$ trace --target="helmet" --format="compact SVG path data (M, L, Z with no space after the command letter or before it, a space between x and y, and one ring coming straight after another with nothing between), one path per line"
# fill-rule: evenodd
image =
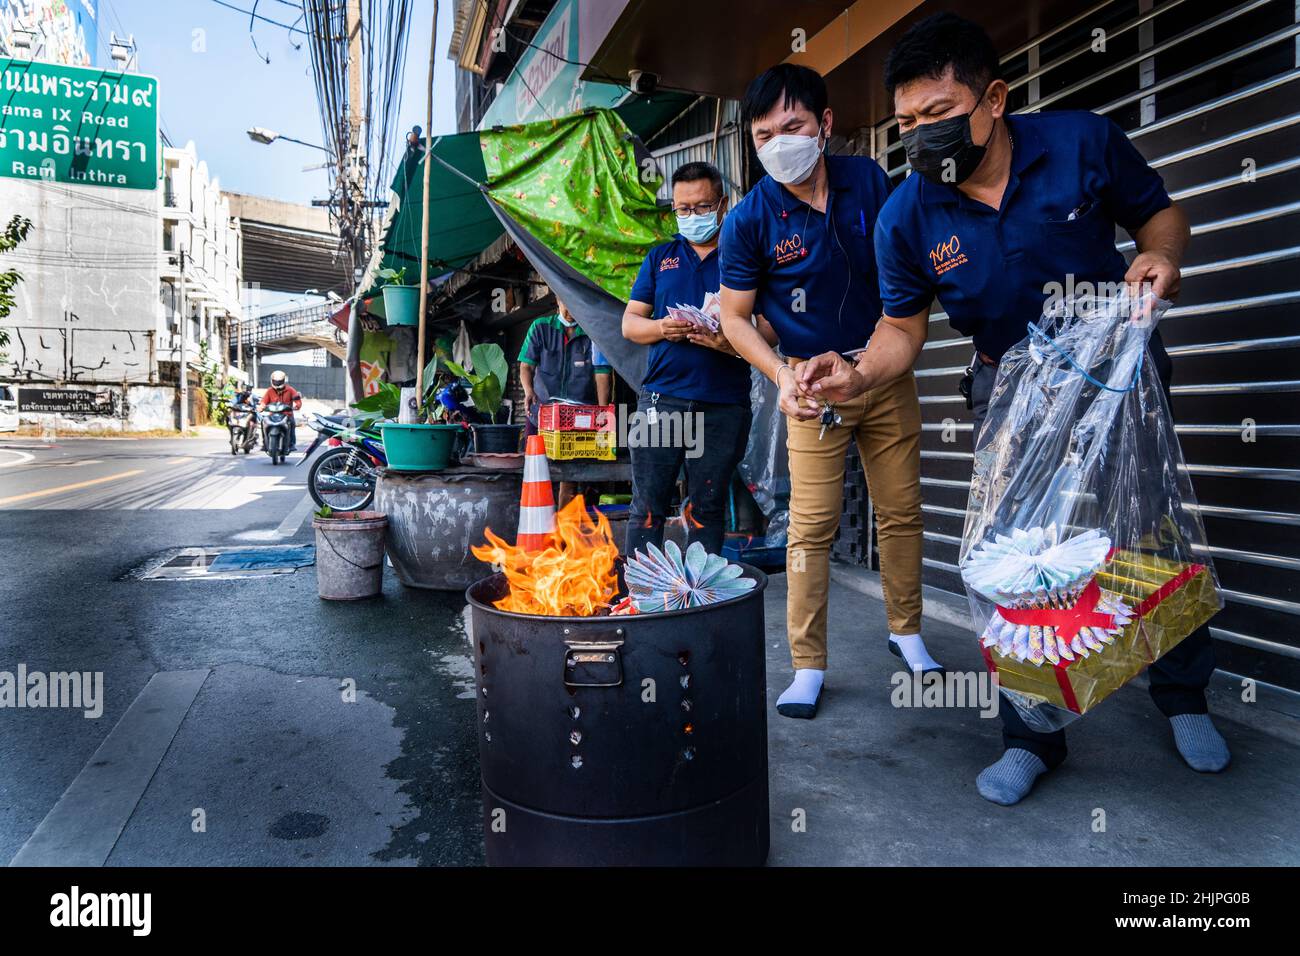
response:
M287 376L285 372L281 370L277 370L272 373L270 380L272 387L278 389L283 388L287 383Z

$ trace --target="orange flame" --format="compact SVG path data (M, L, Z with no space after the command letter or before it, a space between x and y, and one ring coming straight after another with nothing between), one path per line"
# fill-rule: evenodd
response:
M679 516L676 520L680 522L683 527L698 529L705 527L693 516L692 504L688 498Z
M501 569L510 585L510 593L493 605L503 611L550 616L594 616L608 608L617 591L617 580L614 568L618 552L608 520L598 511L594 521L587 511L583 497L577 495L556 513L556 531L552 544L542 551L529 552L508 543L488 529L484 532L488 543L471 549L475 557Z

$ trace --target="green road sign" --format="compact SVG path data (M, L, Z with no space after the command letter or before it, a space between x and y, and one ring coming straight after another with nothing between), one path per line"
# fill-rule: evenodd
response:
M0 177L140 189L156 189L159 177L157 79L143 75L90 68L73 67L0 57Z

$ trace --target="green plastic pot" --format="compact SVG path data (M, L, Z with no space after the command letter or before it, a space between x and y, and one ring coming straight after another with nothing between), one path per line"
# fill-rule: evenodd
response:
M380 427L389 469L400 471L437 471L447 468L452 460L452 455L459 433L464 429L459 425L382 423Z
M403 286L389 285L382 288L382 296L386 323L391 325L417 326L419 321L419 286Z

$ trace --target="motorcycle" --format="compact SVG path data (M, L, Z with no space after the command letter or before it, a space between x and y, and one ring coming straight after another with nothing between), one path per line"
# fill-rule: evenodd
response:
M258 441L258 418L255 401L251 403L238 402L231 405L227 410L226 421L229 430L231 455L237 455L241 450L247 455Z
M316 414L313 418L312 426L317 436L303 457L304 462L324 443L330 447L311 466L307 481L309 493L318 506L327 506L337 511L363 511L373 500L378 468L387 464L382 437L374 421L355 428L347 416L328 416Z
M292 405L285 403L270 403L263 408L261 415L263 447L271 457L273 464L279 464L284 462L289 451L289 416L293 414Z

